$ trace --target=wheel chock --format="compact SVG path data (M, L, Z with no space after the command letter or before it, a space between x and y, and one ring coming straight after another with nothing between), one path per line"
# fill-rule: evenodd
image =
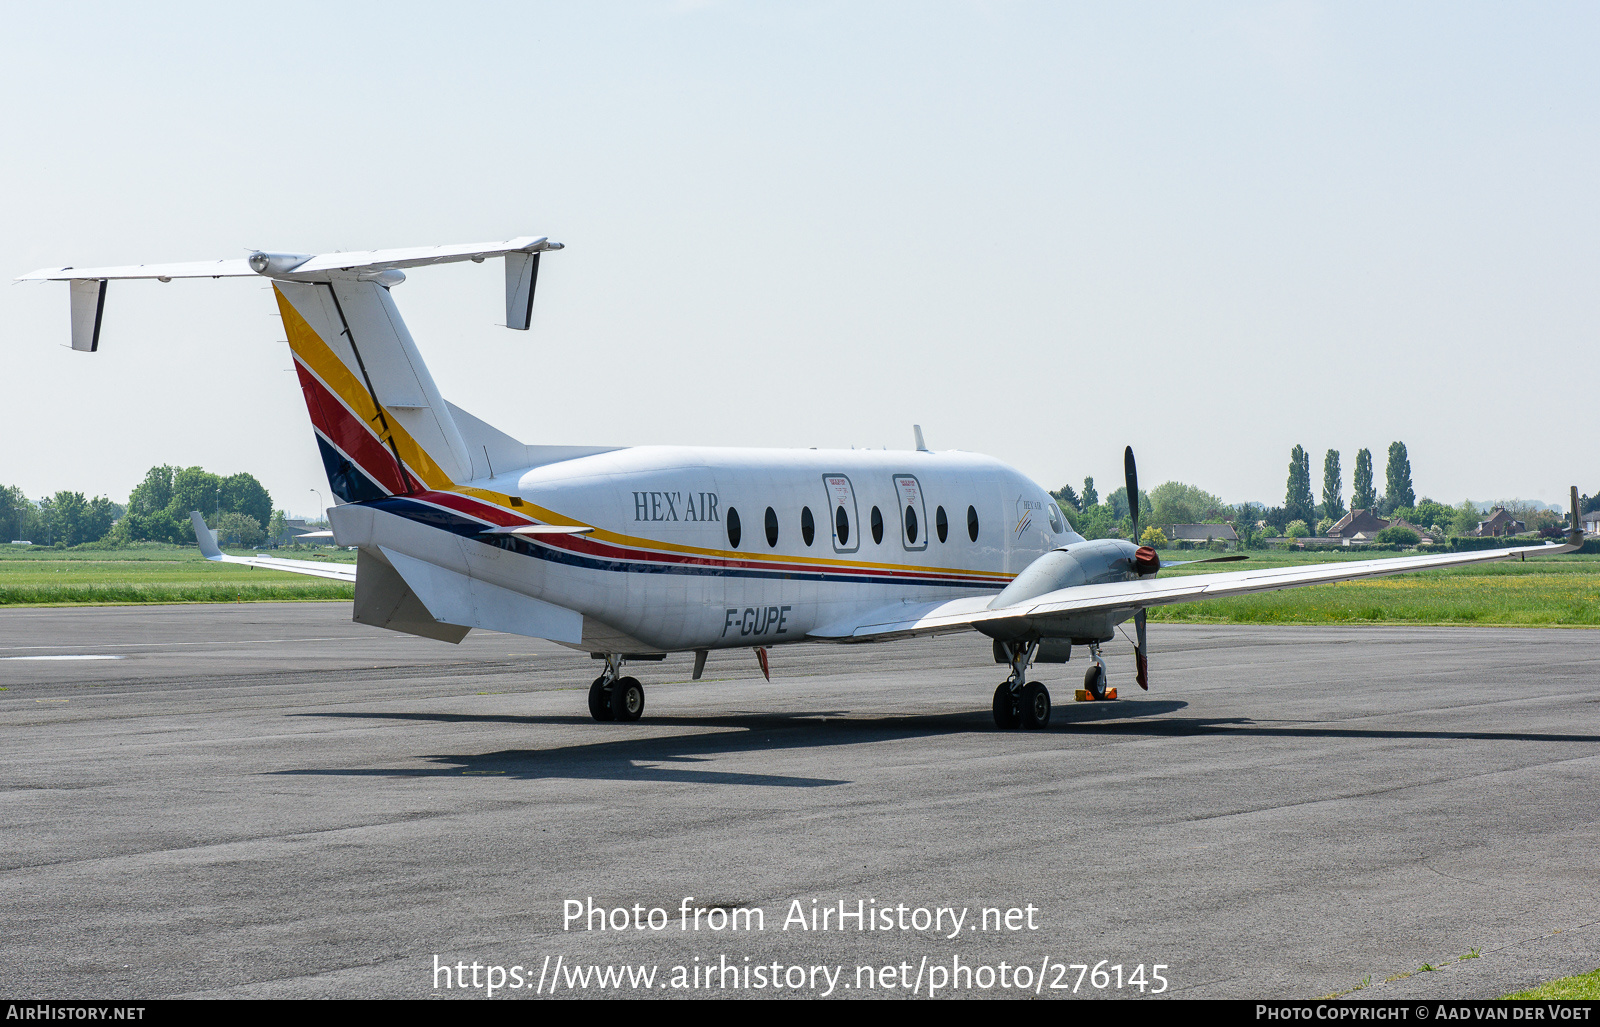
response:
M1093 694L1087 689L1078 687L1075 691L1075 701L1082 702L1087 702L1098 701ZM1117 699L1117 691L1115 687L1111 687L1106 690L1105 701Z

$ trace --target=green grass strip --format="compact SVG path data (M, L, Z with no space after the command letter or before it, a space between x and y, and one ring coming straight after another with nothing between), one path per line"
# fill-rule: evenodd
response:
M1528 990L1505 995L1501 997L1510 1000L1600 1000L1600 968L1585 974L1571 976L1551 981Z

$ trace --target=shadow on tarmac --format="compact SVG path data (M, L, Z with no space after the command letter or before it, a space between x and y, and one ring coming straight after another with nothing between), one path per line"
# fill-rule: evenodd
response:
M783 713L730 713L725 715L648 717L639 727L711 729L685 735L655 735L606 740L604 732L635 725L596 724L587 716L486 715L408 712L337 711L302 713L294 716L464 724L584 726L595 731L596 741L554 748L427 756L434 767L421 769L337 768L278 771L286 775L413 777L476 775L525 779L562 778L810 788L852 783L843 779L715 771L688 766L732 754L818 748L952 734L997 733L987 710L923 716L861 717L833 710ZM1249 719L1156 718L1187 708L1187 703L1174 700L1141 700L1057 707L1046 735L1088 735L1123 738L1207 736L1512 741L1600 744L1600 735L1517 732L1426 730L1261 724ZM1040 735L1018 731L1020 737Z
M974 711L940 715L873 718L847 717L844 710L777 713L740 713L695 717L650 717L637 726L712 729L689 735L632 737L607 741L601 732L629 725L596 724L587 716L532 716L402 712L340 711L305 713L294 716L443 723L581 726L594 730L599 741L539 750L510 750L481 754L454 754L423 757L437 766L423 769L361 768L306 769L276 772L287 775L414 777L477 775L526 779L561 778L682 782L775 787L821 787L852 783L844 779L725 772L681 766L709 761L719 755L815 748L951 734L992 733L994 729L990 713ZM1124 705L1122 714L1171 712L1187 705L1173 700ZM1116 716L1114 710L1095 710L1099 716Z

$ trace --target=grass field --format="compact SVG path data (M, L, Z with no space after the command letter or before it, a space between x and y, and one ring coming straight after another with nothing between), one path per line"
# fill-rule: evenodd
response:
M1348 623L1513 625L1518 626L1600 626L1600 556L1568 555L1404 575L1155 608L1149 616L1152 621L1195 623L1270 623L1303 624ZM1164 570L1163 576L1374 558L1371 554L1297 553L1270 551L1251 555L1250 561Z
M1502 563L1154 608L1150 620L1170 622L1325 624L1341 623L1557 626L1600 626L1600 556L1563 556L1523 562ZM349 600L353 586L329 580L206 562L196 548L146 544L121 550L0 549L0 606L313 600ZM1252 552L1250 561L1167 569L1166 576L1371 558L1343 553ZM309 549L276 554L295 558L353 562L354 554L343 550ZM1175 559L1190 555L1175 552L1164 555Z
M1600 999L1600 969L1584 974L1555 980L1526 991L1509 994L1501 997L1513 1000L1592 1000Z
M205 561L197 548L142 543L122 550L49 550L0 547L0 606L270 601L351 599L353 586L337 581ZM319 549L275 553L293 559L320 559L335 563L354 563L354 552ZM236 550L237 555L252 555L256 550Z

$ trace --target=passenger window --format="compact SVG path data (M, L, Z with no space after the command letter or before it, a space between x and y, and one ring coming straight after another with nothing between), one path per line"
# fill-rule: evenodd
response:
M802 540L807 547L811 546L814 540L815 528L813 515L808 506L802 508L801 519L801 528Z
M726 524L728 539L731 547L735 549L739 547L741 535L741 527L739 515L735 508L729 507L726 513Z
M974 542L977 541L979 533L979 522L977 513L974 507L969 505L967 516L968 530L970 539Z
M942 505L937 507L936 512L936 521L935 525L938 539L942 543L947 542L948 528L948 518L945 510Z
M895 475L893 480L898 499L897 506L901 512L902 546L909 551L926 549L927 544L926 534L921 520L926 516L924 499L918 479L912 474Z
M876 544L881 544L883 535L883 518L881 512L877 506L874 506L871 511L871 527L873 539Z
M773 508L769 506L765 512L765 530L769 547L776 547L779 535L779 524L777 516Z
M853 539L854 523L859 515L859 510L851 481L848 476L841 474L826 474L822 476L827 501L826 509L833 510L833 535L832 542L835 553L858 552L860 545L859 539Z

